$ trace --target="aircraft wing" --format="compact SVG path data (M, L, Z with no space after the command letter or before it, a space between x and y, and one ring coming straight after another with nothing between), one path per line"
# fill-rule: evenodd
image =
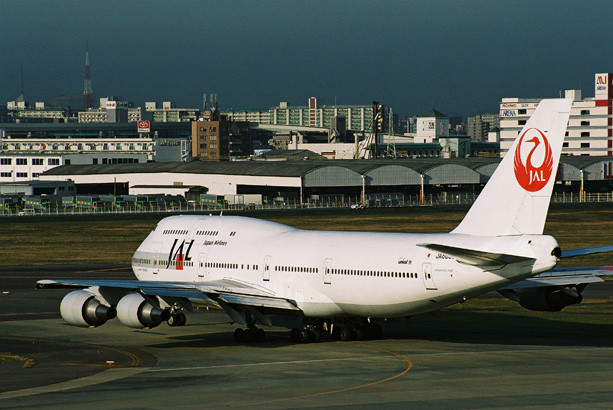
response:
M605 266L601 267L590 267L558 268L515 283L497 290L523 289L541 287L577 285L584 284L596 283L604 281L601 276L613 275L613 266Z
M133 291L149 296L172 297L198 299L209 299L219 303L223 308L225 304L232 305L239 305L260 308L269 308L299 311L295 301L277 296L268 290L245 283L228 279L204 282L172 282L125 280L66 280L39 280L36 285L36 289L61 288L80 288L97 287L113 289L122 289L128 292Z

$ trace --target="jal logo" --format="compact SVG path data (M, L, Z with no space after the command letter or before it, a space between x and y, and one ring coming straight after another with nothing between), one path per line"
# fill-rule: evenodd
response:
M183 270L185 262L191 261L190 251L195 241L194 240L188 241L183 240L179 245L179 239L175 239L173 243L172 247L169 253L166 268L168 269L174 260L174 266L176 270Z
M514 170L516 179L521 187L527 191L534 192L541 190L547 184L551 177L553 165L553 156L551 147L545 135L539 130L535 128L530 128L524 132L520 138L515 152L514 165Z

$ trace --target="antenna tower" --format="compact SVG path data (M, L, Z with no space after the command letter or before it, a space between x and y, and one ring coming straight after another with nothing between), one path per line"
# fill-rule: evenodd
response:
M84 80L83 103L83 109L86 110L93 107L93 96L91 84L91 80L89 63L88 50L88 45L86 41L85 69Z

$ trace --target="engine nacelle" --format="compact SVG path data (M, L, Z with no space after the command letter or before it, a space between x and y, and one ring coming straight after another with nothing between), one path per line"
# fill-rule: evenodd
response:
M503 293L504 296L516 301L523 307L530 310L541 311L559 311L568 306L580 303L582 299L581 291L574 287L560 286L553 286L549 287L544 287L524 289L519 289L514 292L514 298Z
M135 293L130 293L122 298L117 305L117 316L120 322L124 325L132 328L141 329L145 327L152 328L160 324L161 322L166 321L170 318L170 311L154 307L145 300L142 295Z
M75 326L86 327L97 327L116 317L116 312L115 308L104 305L97 300L95 295L84 290L79 290L68 293L62 300L60 307L60 312L63 319L68 323Z

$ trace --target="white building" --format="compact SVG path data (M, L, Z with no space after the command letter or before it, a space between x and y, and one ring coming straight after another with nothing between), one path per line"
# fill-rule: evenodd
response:
M46 139L41 140L25 138L6 138L0 140L0 183L26 181L38 178L43 172L60 165L80 164L144 163L153 160L155 142L150 138L128 138L122 139L118 138L92 139L86 138Z
M417 127L414 142L417 143L431 143L436 142L440 138L449 137L449 117L432 108L431 110L417 117L416 122Z
M109 152L89 153L85 154L76 152L72 153L69 151L62 153L58 152L20 153L0 154L0 183L19 182L35 180L46 171L61 165L113 164L132 163L147 163L147 154Z
M613 74L609 73L595 74L595 98L582 98L580 90L566 90L565 97L573 99L565 142L563 143L562 155L579 156L613 156L613 137L611 120L613 95ZM500 107L500 140L501 156L504 156L509 149L528 119L533 113L541 98L526 99L520 98L503 98Z

